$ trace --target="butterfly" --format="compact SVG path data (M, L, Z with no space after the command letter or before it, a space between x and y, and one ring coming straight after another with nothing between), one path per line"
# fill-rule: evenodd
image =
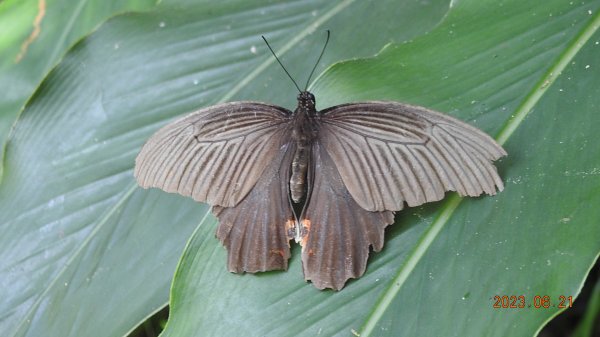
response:
M426 203L441 200L446 191L456 191L462 196L494 195L503 189L503 183L492 161L506 155L506 151L485 133L455 118L418 106L388 101L371 101L338 105L317 112L314 94L300 88L282 65L298 89L297 106L294 111L267 103L248 101L224 103L202 109L166 125L148 139L136 159L134 175L142 188L156 187L168 192L178 193L210 205L219 222L216 235L228 251L227 265L230 272L256 272L287 269L290 256L290 241L294 240L302 246L301 257L304 277L319 289L341 290L348 280L365 274L370 248L379 252L384 246L384 228L394 222L394 212ZM263 36L276 61L281 62ZM317 64L325 50L326 42Z

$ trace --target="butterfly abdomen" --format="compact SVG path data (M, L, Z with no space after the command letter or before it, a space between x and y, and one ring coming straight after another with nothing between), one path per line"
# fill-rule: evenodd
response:
M290 191L292 199L295 203L299 203L305 194L306 176L308 165L310 145L303 144L299 142L297 146L295 154L292 163L292 173L290 179Z
M292 200L296 203L300 202L305 194L306 188L306 177L310 155L310 149L314 140L318 136L311 120L316 113L314 102L314 96L310 93L305 91L300 93L298 97L298 106L294 114L292 138L296 143L296 150L292 162L290 182L290 192Z

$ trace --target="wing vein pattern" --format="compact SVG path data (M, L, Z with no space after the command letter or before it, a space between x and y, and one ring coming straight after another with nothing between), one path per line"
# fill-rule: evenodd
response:
M209 203L214 206L232 207L239 203L252 189L269 163L274 160L281 147L289 143L289 128L292 114L288 109L257 102L234 102L213 106L203 109L169 124L158 131L144 145L137 158L134 174L140 186L144 188L157 187L169 192L190 196L196 201Z
M312 164L310 168L311 173L314 177L313 189L301 218L301 224L305 228L304 235L300 243L302 247L302 262L305 279L310 280L318 289L331 288L339 291L350 278L358 278L365 273L370 246L375 251L380 251L384 243L384 228L393 222L393 211L373 212L361 208L347 190L330 156L319 141L313 144L311 151Z
M373 101L340 105L321 111L318 120L320 140L335 164L348 191L361 207L369 211L397 211L403 209L405 201L409 206L417 206L427 202L442 200L446 191L456 191L463 196L477 196L483 193L492 195L503 188L503 184L492 162L506 154L503 148L485 133L455 118L421 107L394 102Z
M213 213L219 218L219 224L216 234L228 251L228 269L232 272L252 272L287 269L290 252L289 242L292 238L296 221L288 195L288 187L291 157L294 153L295 143L283 145L262 173L255 186L241 202L234 207L227 207L213 206Z

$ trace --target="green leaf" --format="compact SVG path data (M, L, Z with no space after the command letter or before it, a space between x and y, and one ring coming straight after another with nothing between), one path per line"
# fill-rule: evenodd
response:
M3 90L3 94L0 98L0 182L3 176L5 146L8 139L10 130L26 102L47 73L59 60L70 46L110 16L127 11L147 9L154 5L155 0L98 0L73 2L69 0L6 0L0 3L0 86Z
M135 156L146 139L171 118L223 100L251 98L293 107L296 91L263 44L260 34L266 35L301 84L321 49L325 29L331 29L334 35L320 69L344 58L370 56L390 41L401 41L426 33L440 21L448 8L447 0L425 3L384 3L374 11L368 3L352 1L297 1L281 2L240 0L227 2L165 1L152 12L122 15L108 21L92 34L76 44L38 88L17 120L6 150L4 180L0 187L0 309L0 331L7 336L122 336L167 302L169 285L177 262L193 229L206 231L207 249L215 250L214 263L219 275L235 280L254 277L235 277L226 273L224 251L214 236L214 219L208 212L208 207L185 198L156 190L148 191L137 188L131 173ZM309 288L295 273L291 286ZM273 273L277 278L292 273Z
M594 331L600 331L598 317L600 317L600 279L597 279L595 284L592 290L588 300L587 307L583 316L572 335L574 337L590 337L594 336Z
M181 258L172 289L170 322L162 336L217 335L297 335L426 336L480 336L535 335L547 321L560 312L560 296L576 296L600 251L600 209L600 146L593 140L600 125L600 78L598 74L600 28L599 0L584 4L557 0L540 3L517 1L460 1L451 8L441 26L409 43L390 45L374 58L339 63L325 71L312 88L321 106L366 99L395 99L432 107L468 121L495 135L510 155L499 163L499 171L506 181L506 190L497 196L462 199L452 194L445 201L397 213L396 224L388 231L384 251L372 255L366 275L339 292L319 291L303 283L297 246L288 271L248 275L229 275L222 266L226 253L213 239L214 218L198 227ZM524 296L525 308L494 308L495 296Z
M8 336L66 336L122 335L166 302L168 285L185 241L196 227L183 255L172 292L172 315L165 335L351 335L352 329L370 335L531 335L560 309L492 309L494 295L549 296L576 295L592 262L598 255L598 151L593 132L598 128L599 85L597 77L599 0L583 4L556 0L538 3L474 1L456 3L440 26L432 30L446 12L448 6L440 1L423 9L419 3L367 3L350 1L188 3L184 1L165 2L153 13L127 15L111 20L76 46L44 82L19 118L7 149L5 179L0 188L0 261L1 331ZM251 98L293 107L295 92L258 37L265 33L301 84L318 53L320 32L328 27L334 33L323 66L346 58L371 56L387 42L413 39L411 43L390 46L375 59L336 64L312 86L321 106L359 99L398 99L446 111L501 137L510 155L499 166L508 187L498 196L462 200L454 196L446 201L400 212L388 233L384 250L372 256L366 275L340 292L320 291L303 282L297 246L289 271L236 276L225 271L225 251L214 237L215 222L207 207L178 196L137 189L130 174L136 152L149 135L173 117L219 101Z

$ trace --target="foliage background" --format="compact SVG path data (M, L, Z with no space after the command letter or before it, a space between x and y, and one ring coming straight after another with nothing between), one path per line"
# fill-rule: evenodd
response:
M0 331L6 336L122 336L168 302L169 285L181 256L171 291L171 319L163 335L326 335L350 335L353 330L365 335L523 335L533 335L561 309L492 309L493 295L557 296L576 296L599 253L600 146L593 140L599 124L600 1L572 2L554 0L541 3L513 1L315 1L161 1L86 1L74 6L66 0L0 2L0 83L5 92L0 101L0 136L3 152L0 192ZM145 138L170 119L206 105L228 100L255 99L293 107L295 92L258 37L266 34L300 83L317 55L324 28L333 30L333 40L318 71L324 71L311 87L321 107L362 99L393 99L427 106L459 117L498 137L510 155L498 164L507 186L499 196L463 200L451 195L446 201L400 212L386 236L386 248L371 258L367 274L340 292L320 292L303 282L297 248L289 271L239 276L225 272L225 251L214 237L215 221L205 206L175 195L138 189L130 175L134 158Z

